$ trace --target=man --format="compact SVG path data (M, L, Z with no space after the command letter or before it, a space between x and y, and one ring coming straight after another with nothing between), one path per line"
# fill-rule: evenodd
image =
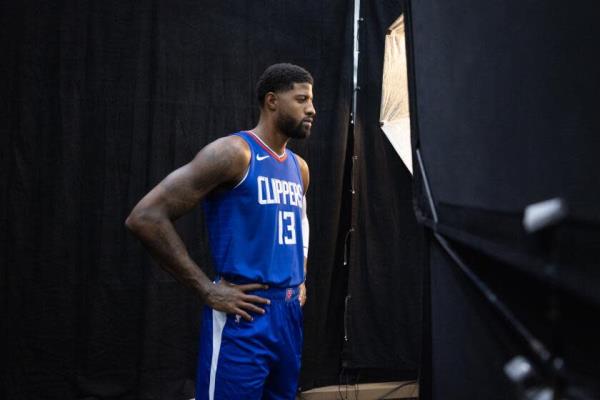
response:
M266 69L257 84L257 95L260 106L260 120L255 128L218 139L201 150L190 163L174 171L147 194L135 207L126 221L126 226L138 237L160 265L197 293L205 304L196 386L196 399L294 399L297 388L302 342L302 317L300 308L305 300L306 255L308 248L308 224L304 196L309 184L309 170L305 161L286 148L289 138L308 138L316 112L313 106L312 76L301 67L290 64L275 64ZM173 224L175 220L195 207L202 199L204 203L209 237L217 275L215 282L211 282L189 255Z

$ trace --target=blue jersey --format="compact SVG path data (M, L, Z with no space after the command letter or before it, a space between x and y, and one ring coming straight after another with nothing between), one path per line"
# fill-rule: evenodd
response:
M213 260L218 276L235 283L244 283L255 282L268 284L273 287L293 287L302 283L304 279L303 264L304 260L301 221L304 194L303 183L296 155L287 148L283 156L278 156L253 133L243 131L235 134L244 139L249 145L251 157L246 175L238 185L230 190L209 195L204 203L207 225Z

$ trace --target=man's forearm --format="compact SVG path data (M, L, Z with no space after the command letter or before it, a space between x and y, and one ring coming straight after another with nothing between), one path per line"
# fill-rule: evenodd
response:
M132 215L127 219L126 224L128 228L142 243L159 265L178 280L187 286L192 288L204 301L212 284L210 280L198 266L190 257L186 247L176 230L172 222L167 218L154 217L154 218L136 216Z
M307 257L304 257L304 266L303 264L304 272L304 280L306 280L307 276Z

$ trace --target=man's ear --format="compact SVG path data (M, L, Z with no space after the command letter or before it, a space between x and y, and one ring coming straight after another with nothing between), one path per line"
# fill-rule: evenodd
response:
M265 103L264 103L266 108L271 111L275 111L277 108L277 103L278 99L276 94L272 92L268 92L265 96Z

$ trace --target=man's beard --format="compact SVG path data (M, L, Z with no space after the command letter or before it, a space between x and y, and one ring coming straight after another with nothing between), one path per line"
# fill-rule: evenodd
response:
M305 126L302 119L298 124L291 116L285 115L280 115L277 121L278 128L287 136L294 139L302 139L307 138L310 134L310 126Z

